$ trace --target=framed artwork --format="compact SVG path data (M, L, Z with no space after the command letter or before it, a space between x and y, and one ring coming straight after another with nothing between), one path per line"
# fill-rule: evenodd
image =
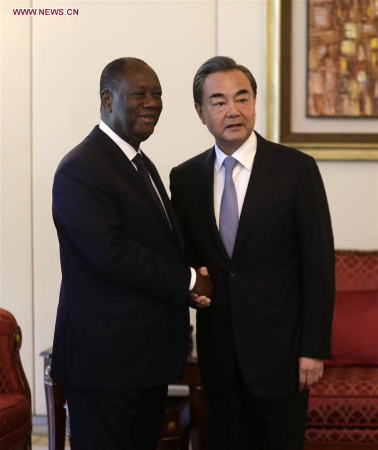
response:
M308 0L307 23L307 117L366 117L378 118L378 7L375 8L373 0L348 1L336 0Z
M378 0L274 0L267 2L267 136L286 145L298 148L318 159L353 160L378 160Z

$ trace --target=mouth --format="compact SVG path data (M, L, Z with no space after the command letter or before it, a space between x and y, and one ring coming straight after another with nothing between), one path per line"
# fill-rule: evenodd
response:
M144 123L151 124L155 124L157 120L157 116L153 114L141 114L143 115L139 115L139 117Z
M243 125L240 123L233 123L235 124L230 124L226 126L226 129L235 130L240 129Z

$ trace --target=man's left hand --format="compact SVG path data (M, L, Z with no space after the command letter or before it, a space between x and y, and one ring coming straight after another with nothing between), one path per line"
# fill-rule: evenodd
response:
M323 375L324 364L323 360L309 358L303 357L299 357L299 391L303 391L304 389L308 389L312 386L319 381L319 380Z
M197 296L199 295L193 293L189 293L188 300L189 298L189 305L195 309L209 307L211 303L211 299L208 298L204 296Z
M204 308L210 306L211 300L207 297L203 295L197 295L199 294L193 292L189 292L189 304L194 308ZM205 267L200 267L197 272L200 272L201 275L205 277L209 277L209 273L207 268Z

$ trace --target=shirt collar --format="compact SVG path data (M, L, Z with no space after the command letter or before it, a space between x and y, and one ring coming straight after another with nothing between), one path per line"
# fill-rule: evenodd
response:
M253 162L257 147L257 140L255 132L252 132L250 136L244 144L237 150L231 156L236 159L240 164L248 170L251 171L252 169ZM216 173L219 173L222 167L223 162L228 155L221 150L215 142L216 161L215 164Z
M126 155L129 159L131 161L136 155L136 154L141 152L141 151L140 147L137 152L132 146L117 135L106 123L101 120L99 127L103 132L117 144Z

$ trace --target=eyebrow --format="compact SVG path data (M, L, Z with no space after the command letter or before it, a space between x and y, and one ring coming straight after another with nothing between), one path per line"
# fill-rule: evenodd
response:
M243 90L239 90L235 95L247 94L251 93L246 89L241 89Z
M250 94L250 92L246 89L242 89L235 93L236 97L237 95L246 94ZM225 98L225 95L222 93L215 93L211 95L210 98L211 99L220 97Z
M220 97L225 97L225 95L221 93L215 93L211 95L210 98L210 99Z
M137 86L132 86L132 89L135 90L141 90L148 89L148 86L146 85L135 85ZM154 90L160 90L160 91L162 90L161 86L160 86L157 85L152 88Z

